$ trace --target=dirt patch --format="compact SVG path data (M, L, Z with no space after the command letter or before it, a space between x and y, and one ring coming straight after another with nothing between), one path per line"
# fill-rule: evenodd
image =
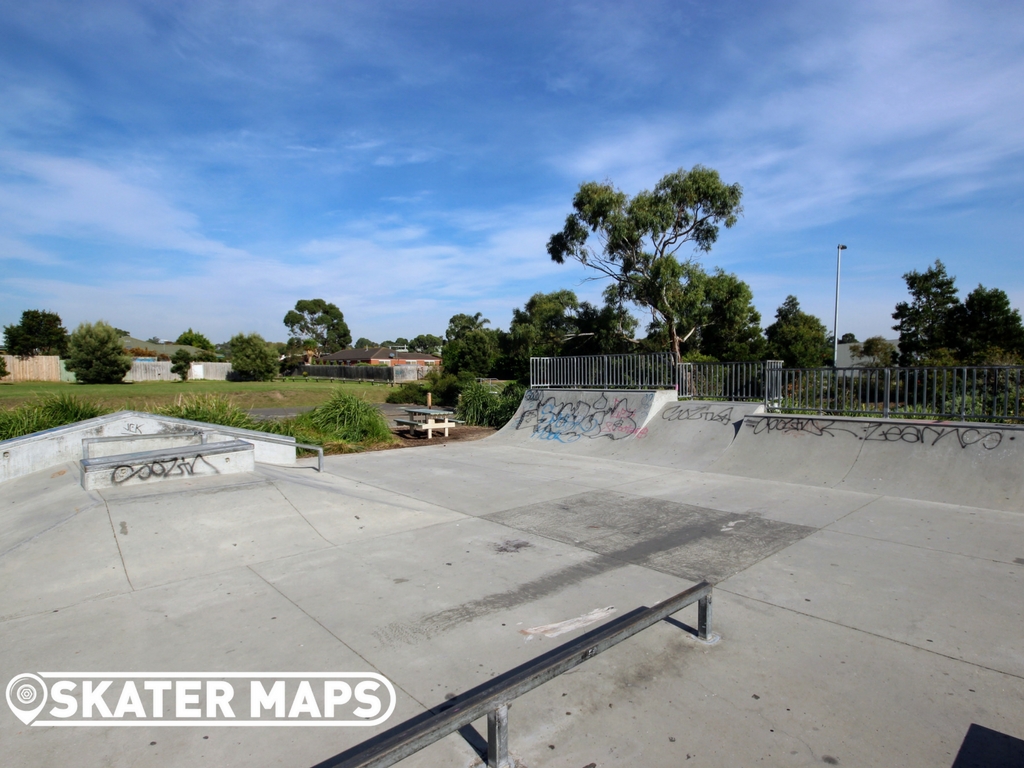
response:
M435 432L433 437L429 439L421 432L412 433L411 430L399 429L393 429L393 434L398 438L399 442L395 447L414 447L434 445L445 443L474 441L488 437L497 431L494 427L462 426L449 430L449 437L444 437L440 432Z

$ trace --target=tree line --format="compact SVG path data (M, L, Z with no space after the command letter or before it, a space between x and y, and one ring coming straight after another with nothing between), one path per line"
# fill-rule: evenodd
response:
M797 297L790 294L775 312L774 321L762 330L750 285L722 269L704 270L697 257L710 251L722 228L733 228L742 212L742 186L723 182L717 171L699 165L669 173L654 188L631 197L608 183L581 183L562 230L551 235L546 252L555 263L577 262L608 283L599 305L580 300L571 289L535 294L514 313L508 330L496 329L480 314L454 314L443 337L427 334L381 342L379 346L405 346L414 351L441 355L446 373L527 381L530 357L671 351L678 361L706 362L782 360L785 366L814 368L832 364L832 338L822 320L802 310ZM879 335L859 343L850 333L842 337L857 358L881 365L971 365L1024 363L1024 324L1003 290L980 285L960 301L954 279L939 260L928 270L903 274L911 300L898 303L892 315L899 335L899 350ZM286 343L267 342L256 334L240 334L215 348L206 337L189 329L175 342L230 356L235 371L254 378L268 378L278 371L352 346L352 336L340 307L321 298L301 300L282 318L290 337ZM4 327L6 350L15 355L56 354L69 357L68 367L83 381L93 377L91 361L105 349L104 377L132 363L118 344L124 332L103 323L85 324L69 335L55 313L28 309L19 325ZM647 315L642 338L637 338L641 323L627 308L637 307ZM186 370L191 359L183 349L174 361L178 371ZM363 336L355 342L356 349L378 346Z

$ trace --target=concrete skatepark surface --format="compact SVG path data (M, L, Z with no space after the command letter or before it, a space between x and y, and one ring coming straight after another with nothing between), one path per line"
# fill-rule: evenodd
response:
M680 592L705 576L715 582L714 645L702 645L682 625L697 623L694 606L518 699L510 709L510 751L520 766L954 766L979 734L995 734L1011 753L1024 737L1024 496L1021 429L764 415L747 404L681 402L654 393L533 391L506 428L485 441L326 458L323 475L306 459L290 467L257 463L254 472L85 491L78 462L66 461L0 484L0 647L6 676L39 670L374 671L394 683L399 704L389 722L377 728L27 728L7 711L0 718L0 751L5 765L147 766L168 765L310 766L590 629L586 615L613 617ZM467 741L453 734L400 765L471 766L481 761ZM545 627L574 620L580 628L552 638Z

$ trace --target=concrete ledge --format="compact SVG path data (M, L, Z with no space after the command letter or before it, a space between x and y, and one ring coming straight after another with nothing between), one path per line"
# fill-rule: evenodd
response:
M196 476L233 474L254 471L254 446L244 441L232 440L193 446L182 446L158 450L146 451L81 460L83 487L87 490L188 478Z
M295 442L294 438L251 430L234 428L142 412L121 411L114 413L0 442L0 483L57 465L78 461L82 455L82 438L100 437L162 435L200 430L205 433L210 441L225 440L245 440L253 445L257 462L280 465L293 465L295 461Z

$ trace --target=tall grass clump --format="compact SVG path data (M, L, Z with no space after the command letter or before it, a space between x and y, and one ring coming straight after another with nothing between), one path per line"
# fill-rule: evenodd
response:
M513 417L525 392L525 387L517 382L510 382L499 392L493 392L491 386L476 382L465 385L457 409L457 416L468 424L480 426L502 427Z
M65 392L42 399L36 402L24 404L14 409L0 410L0 440L6 440L96 417L107 412L102 408Z
M185 396L179 396L173 404L157 408L155 412L163 415L231 427L265 431L274 431L265 429L263 424L253 419L247 412L235 405L226 397L213 394L192 394Z
M394 439L387 421L381 412L374 405L337 389L328 402L294 419L294 426L301 430L309 429L321 434L324 444L337 442L355 444L387 443Z

